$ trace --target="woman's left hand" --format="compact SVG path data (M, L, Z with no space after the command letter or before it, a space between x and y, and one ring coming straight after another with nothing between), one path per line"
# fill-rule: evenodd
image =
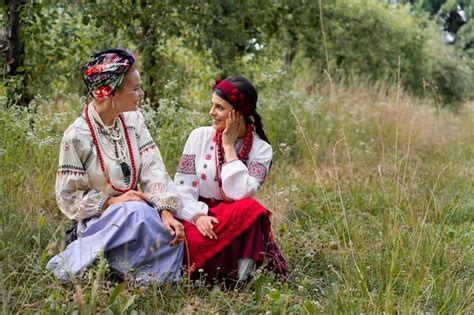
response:
M217 235L216 234L213 230L214 227L212 223L217 224L219 223L216 217L203 215L197 218L195 224L199 232L204 236L206 236L211 239L217 239Z
M184 238L184 228L182 224L174 218L173 214L170 211L166 210L162 210L161 214L163 226L164 226L166 230L171 234L169 235L174 235L174 238L168 243L172 246L178 245L179 243L183 242Z

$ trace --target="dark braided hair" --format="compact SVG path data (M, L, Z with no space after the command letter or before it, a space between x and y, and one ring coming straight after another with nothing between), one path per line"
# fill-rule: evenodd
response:
M263 124L260 115L257 113L256 108L258 97L257 91L251 82L245 78L240 76L234 76L224 79L229 82L242 93L244 94L246 99L251 106L252 107L252 111L248 117L245 117L246 124L253 123L255 127L255 131L260 138L266 142L270 144L270 142L263 129ZM218 89L216 89L215 92L218 96L229 102L232 105L225 93Z

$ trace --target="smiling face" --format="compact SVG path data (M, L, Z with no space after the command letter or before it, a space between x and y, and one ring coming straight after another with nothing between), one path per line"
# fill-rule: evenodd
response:
M213 93L211 104L211 108L209 114L212 119L212 126L217 130L224 130L226 126L226 120L229 114L233 108L231 104L219 96L215 93Z
M113 98L115 102L116 109L120 112L135 111L138 109L138 100L145 95L144 94L140 87L141 83L139 72L135 68L131 68L126 74L119 88L116 92Z

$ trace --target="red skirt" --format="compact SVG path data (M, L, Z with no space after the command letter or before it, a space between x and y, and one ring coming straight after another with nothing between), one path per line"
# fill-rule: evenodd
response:
M209 207L208 215L216 217L219 223L213 224L217 239L213 240L201 235L195 225L186 221L184 225L187 247L185 261L188 267L188 271L192 278L197 278L205 274L207 279L211 281L215 279L236 279L238 262L242 258L250 258L255 260L257 267L264 264L265 268L287 278L286 262L279 250L273 238L270 220L270 212L263 207L259 202L253 199L247 198L228 203L216 200L200 198L200 200L206 202ZM203 274L197 272L202 269Z

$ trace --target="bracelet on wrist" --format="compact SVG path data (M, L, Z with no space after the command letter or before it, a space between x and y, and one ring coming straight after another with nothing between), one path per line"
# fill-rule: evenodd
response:
M174 218L176 211L176 209L175 208L168 205L164 205L156 207L156 209L160 215L161 218L162 211L165 210L169 211L173 216Z

